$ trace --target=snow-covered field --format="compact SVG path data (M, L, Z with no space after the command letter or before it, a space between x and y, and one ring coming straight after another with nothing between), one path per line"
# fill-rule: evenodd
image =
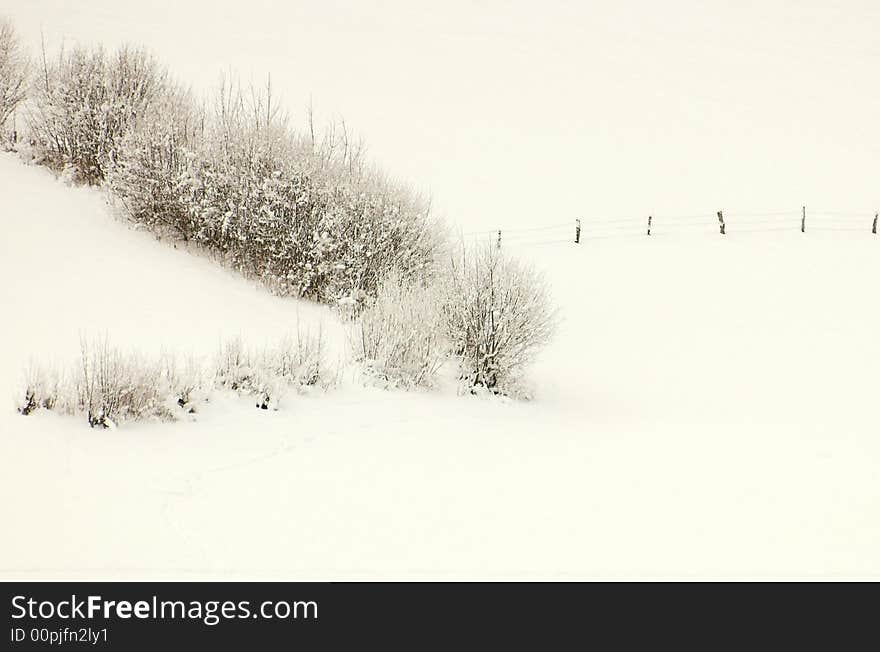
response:
M537 399L527 403L365 389L346 376L335 392L291 399L278 412L255 410L251 401L222 397L204 409L195 423L129 425L114 431L91 430L83 420L40 413L24 418L14 412L12 399L27 360L75 360L81 334L106 333L121 347L209 356L229 334L257 343L304 325L323 328L333 356L344 356L343 326L325 308L272 296L215 265L114 220L97 191L66 187L44 171L2 154L0 165L0 298L0 395L9 398L0 412L0 577L167 578L213 577L326 578L880 577L880 420L878 412L880 238L864 233L779 233L682 235L521 248L521 253L546 270L564 317L560 333L531 372Z

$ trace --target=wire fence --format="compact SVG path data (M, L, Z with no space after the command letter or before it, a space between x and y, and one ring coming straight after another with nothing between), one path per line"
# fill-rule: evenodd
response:
M878 212L861 213L848 210L809 210L803 207L799 210L771 210L759 212L730 212L722 211L688 214L662 214L640 217L602 217L580 218L571 221L533 227L505 228L466 232L461 235L470 240L487 240L501 246L506 244L541 247L554 245L573 244L598 240L675 236L693 233L714 233L723 236L738 233L767 233L778 232L863 233L871 237L878 235Z

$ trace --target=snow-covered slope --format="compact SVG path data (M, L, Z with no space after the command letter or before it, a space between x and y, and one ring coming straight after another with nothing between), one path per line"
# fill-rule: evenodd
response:
M866 234L801 234L796 231L612 240L519 249L547 272L564 319L559 336L532 370L537 400L523 404L441 395L366 390L349 383L326 395L297 399L278 412L255 410L249 402L222 398L203 411L195 423L133 425L114 431L90 430L84 422L43 413L21 418L8 401L0 413L0 576L358 578L880 576L880 422L877 411L880 239ZM0 284L0 395L11 397L28 357L68 359L77 356L80 333L107 332L115 343L154 353L161 347L207 355L230 333L251 340L278 336L298 323L325 329L334 355L344 355L343 329L328 310L309 304L276 298L213 264L114 221L97 191L67 188L42 170L0 155Z

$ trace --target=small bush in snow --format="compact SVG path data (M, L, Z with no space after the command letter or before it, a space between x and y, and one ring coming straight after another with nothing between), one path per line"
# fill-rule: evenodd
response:
M461 255L451 261L442 312L443 325L454 352L460 361L462 381L470 388L484 388L494 393L514 393L519 381L518 372L551 337L555 328L556 314L550 302L548 290L544 279L530 267L508 256L493 245L484 245L469 250L462 248Z
M362 362L367 372L387 385L409 387L428 385L446 357L447 349L440 326L440 308L438 292L418 283L407 284L398 277L391 277L379 283L377 295L361 312L354 328L352 342L358 361Z
M315 334L297 329L295 336L288 336L275 346L258 351L246 347L240 338L234 338L221 345L215 372L215 386L251 396L256 397L256 406L263 409L276 408L290 389L300 393L320 384L324 374L322 333Z
M249 393L254 392L258 384L256 377L257 372L251 354L243 344L241 338L233 338L221 344L216 367L215 382L219 387Z
M273 364L273 372L279 378L287 380L289 384L298 387L311 387L317 385L322 378L324 371L324 348L323 335L319 330L317 334L297 328L295 336L289 335L284 337L270 358Z
M29 72L29 63L22 49L16 33L11 23L0 17L0 136L2 136L5 124L26 97L27 83Z
M81 351L81 371L77 383L79 403L91 426L113 427L125 421L156 419L166 421L174 420L173 399L171 389L167 383L168 375L162 368L161 362L152 363L137 356L124 354L112 346L106 338L91 342L83 340Z
M196 359L191 356L186 358L182 364L173 355L165 354L160 358L159 369L162 375L159 379L160 384L168 389L168 393L173 404L188 414L194 414L197 410L198 403L206 398L206 390L208 386L203 368Z
M71 393L66 391L67 385L58 373L47 369L32 362L25 371L23 394L20 398L16 406L17 411L23 415L27 415L39 409L57 410L68 410L72 407L71 402Z

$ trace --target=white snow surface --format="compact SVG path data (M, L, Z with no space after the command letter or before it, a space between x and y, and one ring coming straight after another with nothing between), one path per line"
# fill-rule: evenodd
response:
M783 232L674 235L519 248L547 274L563 316L559 334L530 372L537 396L528 403L363 388L348 378L332 393L289 399L278 412L256 410L248 400L219 396L191 423L127 425L117 430L91 430L84 420L42 413L22 418L11 404L27 359L75 361L81 334L107 333L114 343L146 353L168 350L207 356L230 334L258 344L301 326L323 328L334 357L345 356L342 326L328 308L276 297L201 256L186 252L113 218L98 190L65 187L47 172L0 154L0 398L0 578L556 579L625 578L880 578L880 432L878 412L880 238L864 233Z

